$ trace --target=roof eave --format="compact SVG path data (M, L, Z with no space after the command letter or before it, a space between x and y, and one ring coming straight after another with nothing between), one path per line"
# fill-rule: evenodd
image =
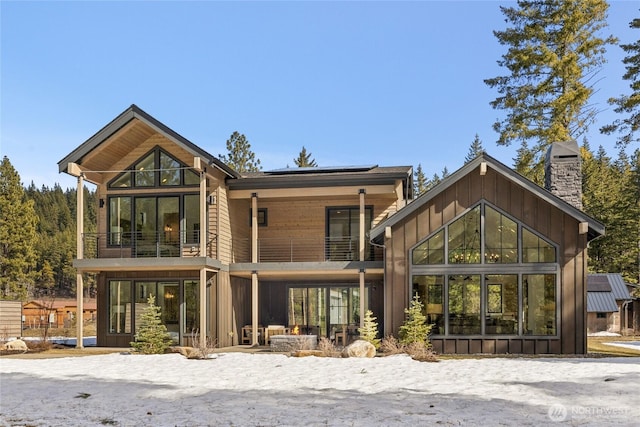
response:
M88 153L95 149L124 126L132 120L137 119L145 123L159 133L185 148L196 156L202 157L210 166L218 168L230 177L236 178L240 176L238 173L215 157L191 142L156 119L144 111L134 104L120 114L77 148L61 160L58 163L60 173L68 173L68 163L79 163Z
M460 179L465 176L484 163L491 167L495 170L552 205L560 209L580 222L588 222L588 231L587 236L589 241L605 234L605 226L582 211L529 180L486 153L482 153L473 160L469 162L443 180L393 215L383 221L371 230L370 237L373 242L380 243L384 234L384 229L397 223L410 215L424 204L444 191Z

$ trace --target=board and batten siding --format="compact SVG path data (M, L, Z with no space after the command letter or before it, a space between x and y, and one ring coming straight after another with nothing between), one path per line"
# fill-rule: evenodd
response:
M586 257L587 235L579 233L579 225L577 220L490 168L483 177L477 168L431 199L408 217L392 226L392 238L387 240L385 304L385 335L392 334L396 335L405 318L404 310L409 304L411 262L410 249L420 241L483 199L497 207L558 245L558 263L560 267L558 293L559 303L558 336L546 338L503 338L499 337L473 338L434 338L433 342L436 349L446 353L541 353L586 354Z

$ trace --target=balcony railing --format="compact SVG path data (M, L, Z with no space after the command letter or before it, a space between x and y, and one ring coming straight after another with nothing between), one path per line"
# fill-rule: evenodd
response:
M339 261L359 261L359 239L329 237L331 238L268 238L258 239L258 262L316 262ZM233 239L233 246L234 262L251 262L251 247L249 239ZM383 260L382 249L366 243L365 250L365 261L379 261Z
M188 232L168 231L166 232L124 232L102 233L86 233L82 234L83 244L83 258L139 258L162 257L191 257L204 256L200 253L199 232ZM215 257L215 236L210 237L206 244L207 252L206 256Z
M199 233L171 232L143 233L83 233L83 257L87 259L104 258L146 258L169 257L196 257L203 256L200 252ZM339 261L359 261L359 240L348 238L258 238L258 262L316 262ZM251 263L251 240L247 238L222 239L215 235L209 235L206 246L206 256L230 263ZM365 261L379 261L383 259L382 249L365 243Z

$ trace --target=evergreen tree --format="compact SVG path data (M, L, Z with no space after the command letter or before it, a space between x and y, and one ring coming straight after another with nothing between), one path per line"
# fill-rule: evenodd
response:
M372 310L367 310L365 313L363 328L358 328L360 338L374 345L377 350L380 346L381 340L377 338L378 334L378 324L376 321L377 318L373 316Z
M141 317L141 323L137 328L135 336L135 341L129 343L135 350L144 354L163 354L172 343L171 337L161 319L161 310L159 306L155 305L155 297L152 293L147 300L147 306L143 311Z
M422 343L428 346L430 345L429 336L433 325L427 323L427 319L423 311L423 305L417 293L416 293L413 298L408 309L405 309L405 313L407 317L403 325L399 329L399 333L400 343L405 344Z
M517 172L540 185L544 182L539 179L544 175L544 164L539 162L537 163L534 162L534 153L529 149L526 141L522 141L521 146L516 153L516 157L514 160L514 168Z
M34 270L36 266L36 254L34 248L34 242L36 237L37 217L34 210L33 201L27 199L18 174L5 155L0 164L0 290L2 298L25 299L29 288L33 285Z
M421 164L418 165L414 173L414 185L413 194L414 198L416 198L427 191L428 183L422 168Z
M311 158L311 153L307 153L306 148L303 146L301 151L297 159L294 159L294 163L295 163L297 167L316 167L318 166L315 160Z
M493 108L507 111L506 117L495 122L493 128L499 134L498 145L509 145L514 141L535 141L536 145L530 148L535 164L542 163L546 149L551 143L577 139L587 131L598 111L587 103L594 90L589 83L604 62L605 45L617 42L614 37L599 38L598 34L605 29L608 5L605 0L541 1L518 0L517 7L505 6L500 7L510 27L503 31L493 31L500 44L508 46L507 52L497 64L509 70L510 74L484 80L492 88L496 88L500 96L490 103ZM540 175L533 180L541 185L544 176Z
M226 142L226 146L228 153L226 156L221 154L219 156L220 160L239 173L250 172L256 172L261 170L260 160L255 158L255 153L251 150L251 146L244 134L241 134L235 131Z
M613 110L617 113L629 115L628 117L616 120L612 123L601 128L600 131L605 134L609 135L615 132L621 133L616 143L623 147L634 141L636 142L640 141L640 39L633 43L620 45L623 50L629 54L622 62L626 65L626 71L622 79L630 81L630 85L632 92L630 96L622 95L616 98L610 98L608 103L617 107ZM640 29L640 18L636 18L628 25L633 29Z
M465 158L464 164L465 162L465 164L471 161L484 152L484 149L482 145L482 141L480 139L478 134L476 133L473 141L470 146L468 153Z
M589 248L589 269L595 272L618 272L628 281L633 282L637 281L638 240L640 233L640 206L638 202L638 183L633 169L638 167L632 164L622 149L616 162L612 162L601 146L594 156L585 145L582 150L583 166L583 210L606 225L606 235L591 242Z

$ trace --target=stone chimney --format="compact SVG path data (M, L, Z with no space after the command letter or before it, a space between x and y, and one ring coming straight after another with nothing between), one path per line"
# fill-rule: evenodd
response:
M572 141L552 143L548 150L545 159L545 188L553 194L561 198L578 209L582 210L582 181L580 149L576 141Z

